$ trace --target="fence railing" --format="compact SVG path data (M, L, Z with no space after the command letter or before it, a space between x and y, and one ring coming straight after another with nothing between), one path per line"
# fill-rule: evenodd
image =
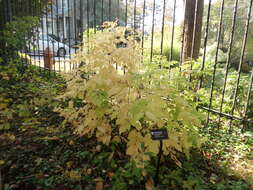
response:
M48 47L52 52L47 51L47 56L52 54L54 58L53 71L69 72L79 66L71 63L71 59L85 35L89 36L90 33L102 29L98 27L105 21L117 21L119 25L129 27L139 32L141 36L141 45L144 53L149 55L151 63L155 55L165 55L169 61L178 61L179 65L196 62L199 66L199 72L209 71L209 77L205 78L201 76L198 80L198 89L206 89L205 100L199 108L207 111L207 117L206 124L215 121L218 127L223 118L228 118L231 130L234 122L238 122L253 127L253 98L251 94L252 90L253 76L253 21L252 0L241 1L237 0L140 0L46 0L42 1L30 0L2 0L0 2L3 9L1 15L1 25L18 17L27 15L34 16L39 16L40 24L33 29L35 35L32 40L23 51L30 56L30 63L42 68L47 67L45 63L45 51Z

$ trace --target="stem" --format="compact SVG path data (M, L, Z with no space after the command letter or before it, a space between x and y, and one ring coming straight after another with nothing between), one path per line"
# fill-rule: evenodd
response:
M159 182L159 172L160 166L161 156L163 151L162 150L163 144L162 140L160 140L160 144L159 149L158 157L156 170L155 181L155 185L156 187Z

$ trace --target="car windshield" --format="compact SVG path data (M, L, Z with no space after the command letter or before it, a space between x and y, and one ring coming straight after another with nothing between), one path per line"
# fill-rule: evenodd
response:
M46 35L39 35L39 40L48 41L49 40L54 41L50 36Z
M52 34L48 34L49 37L56 41L60 41L59 37L55 36L57 35Z

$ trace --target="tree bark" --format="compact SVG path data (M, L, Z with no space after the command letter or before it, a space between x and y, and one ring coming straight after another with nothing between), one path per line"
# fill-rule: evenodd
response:
M198 58L201 44L201 37L202 23L204 4L204 0L184 0L185 6L185 18L184 24L185 22L184 31L184 37L183 56L182 61L184 63L192 58L193 60ZM195 20L195 14L196 6L197 4L196 21ZM194 34L194 29L195 31L195 37Z

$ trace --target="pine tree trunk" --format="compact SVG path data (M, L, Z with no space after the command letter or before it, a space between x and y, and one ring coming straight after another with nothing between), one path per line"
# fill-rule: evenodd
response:
M201 41L202 20L203 16L204 0L185 0L185 20L185 27L184 36L183 59L183 63L190 59L192 55L192 59L198 59L200 49ZM195 7L197 3L197 9L196 22L194 22L195 14ZM194 45L191 43L193 43L194 23L195 25L195 30ZM193 51L192 53L192 49L193 47Z

